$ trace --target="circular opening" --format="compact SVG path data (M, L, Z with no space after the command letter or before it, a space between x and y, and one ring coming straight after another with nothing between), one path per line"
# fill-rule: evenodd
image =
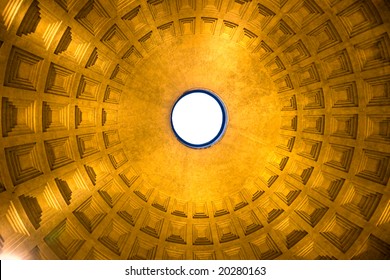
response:
M180 142L192 148L206 148L216 143L221 138L225 131L227 122L227 114L225 106L219 97L215 94L207 90L199 89L187 91L177 100L173 107L171 115L171 123L173 131Z

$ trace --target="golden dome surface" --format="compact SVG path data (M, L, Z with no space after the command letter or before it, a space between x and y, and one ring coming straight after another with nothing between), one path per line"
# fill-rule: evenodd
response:
M7 0L0 3L1 124L0 157L0 256L13 254L28 259L390 259L390 133L390 55L389 24L390 6L386 0L110 0ZM227 129L221 140L207 149L191 149L176 140L170 121L172 107L183 93L194 88L207 89L218 94L227 107L229 118Z

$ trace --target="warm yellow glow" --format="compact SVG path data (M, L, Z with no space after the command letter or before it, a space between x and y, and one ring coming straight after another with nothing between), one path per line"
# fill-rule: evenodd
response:
M4 254L0 254L0 260L21 260L23 259L13 254L10 254L6 253Z
M141 1L115 0L0 0L0 258L5 259L182 259L235 259L252 260L277 259L390 259L390 139L389 135L390 97L390 0L147 0ZM218 103L202 93L210 89L218 95L228 113L222 114ZM173 110L179 96L199 92L187 98ZM221 125L228 114L227 128L221 132Z

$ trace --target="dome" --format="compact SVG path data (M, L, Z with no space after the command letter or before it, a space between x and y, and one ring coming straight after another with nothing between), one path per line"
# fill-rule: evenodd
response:
M7 0L0 3L0 76L1 114L0 167L0 255L16 255L23 259L221 259L390 259L390 39L390 4L385 0L97 0ZM226 111L226 126L208 148L196 149L183 145L172 128L171 115L175 104L183 94L194 89L215 93Z

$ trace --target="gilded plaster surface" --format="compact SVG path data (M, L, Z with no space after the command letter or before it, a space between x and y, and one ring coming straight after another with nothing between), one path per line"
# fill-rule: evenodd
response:
M390 108L390 7L387 0L132 0L5 0L0 3L0 81L1 109L0 170L0 255L14 255L24 259L390 259L390 253ZM205 88L217 93L227 106L229 121L225 136L211 148L198 150L188 148L177 141L170 127L170 114L173 104L182 93L193 88Z

